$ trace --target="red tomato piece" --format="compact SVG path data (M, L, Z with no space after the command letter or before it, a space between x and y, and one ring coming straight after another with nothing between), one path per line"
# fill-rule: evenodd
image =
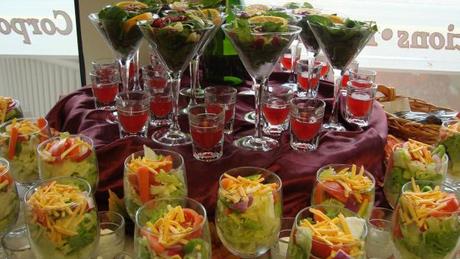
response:
M315 256L321 258L328 258L330 255L332 251L330 247L326 244L313 238L312 243L311 253Z
M66 149L66 148L70 148L66 145L68 145L66 139L62 139L58 141L53 143L53 144L49 150L52 156L57 157L61 155Z
M345 197L343 185L342 187L339 183L331 181L325 181L325 182L318 183L323 185L323 186L324 191L326 192L334 198L338 200L343 203L346 203L347 199L347 197Z

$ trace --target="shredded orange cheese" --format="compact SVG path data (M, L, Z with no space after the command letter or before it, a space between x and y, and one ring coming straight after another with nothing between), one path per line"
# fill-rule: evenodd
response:
M76 229L77 227L83 219L88 207L87 195L77 187L69 185L57 183L54 181L46 186L40 186L31 196L26 203L31 207L33 215L33 220L47 229L46 234L51 241L58 245L62 245L64 237L77 235L78 233Z
M362 165L358 173L357 174L357 169L356 165L352 165L351 170L349 168L345 168L340 171L330 175L320 175L319 177L321 182L331 181L339 183L343 187L345 191L345 197L349 197L350 194L354 195L358 202L362 202L362 198L361 193L368 192L374 187L374 183L369 177L364 174L365 170Z
M36 122L26 119L21 120L17 121L16 118L12 120L11 124L7 125L6 128L8 134L11 130L11 127L15 127L18 129L19 135L26 136L32 135L33 134L40 133L41 129L37 126Z
M236 203L242 200L247 200L249 196L253 194L258 195L263 195L269 193L278 188L278 185L275 183L262 184L266 180L260 175L254 179L251 179L240 176L234 177L230 175L224 173L224 178L229 179L229 185L225 188L221 188L220 190L223 196L234 203Z
M133 157L128 165L128 167L131 171L136 172L137 172L140 167L144 167L148 168L149 171L153 173L157 173L159 167L160 168L172 164L172 161L168 160L159 161L157 160L153 160L149 159L144 156L145 157L139 157L135 158Z
M0 96L0 123L3 123L5 120L8 109L10 105L13 101L14 100L10 97L6 97Z

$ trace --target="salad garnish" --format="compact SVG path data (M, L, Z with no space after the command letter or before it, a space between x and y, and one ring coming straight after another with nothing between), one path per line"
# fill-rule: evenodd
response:
M169 247L178 244L185 245L190 241L186 239L203 221L203 217L190 209L179 206L173 207L171 205L167 205L167 212L162 216L154 221L148 221L146 224L146 228L149 232L158 237L158 241L161 245L165 247ZM192 219L187 216L194 215L194 218Z
M79 224L84 220L84 214L94 208L94 204L86 192L82 192L79 188L75 186L57 183L54 181L45 186L40 186L30 197L27 202L32 210L33 216L35 221L47 230L46 235L56 246L60 246L67 242L65 239L74 236L79 235L78 228Z
M68 134L63 134L60 139L57 139L51 142L47 143L43 150L41 150L41 155L44 160L48 162L56 162L61 161L65 159L69 159L76 162L80 162L90 155L92 151L91 145L79 137L69 137Z
M351 168L345 168L337 172L332 168L329 168L323 171L319 176L319 180L322 182L326 182L330 181L339 183L344 189L344 195L348 198L351 194L355 197L358 202L362 202L363 199L361 195L362 192L366 192L370 190L374 187L374 183L369 177L364 174L365 170L363 166L361 166L359 172L357 172L357 166L353 164Z
M14 101L11 97L6 97L0 96L0 124L4 122L6 118L7 113L12 107L15 104Z
M0 191L1 191L6 187L10 186L13 182L13 180L10 175L9 175L7 171L7 167L2 164L0 164Z
M314 215L314 221L309 218L302 219L299 223L299 227L308 229L310 231L313 238L329 246L333 246L338 248L337 251L331 251L331 255L327 258L332 258L341 251L340 248L345 246L350 256L358 256L362 254L362 242L360 239L364 227L356 228L352 227L351 222L355 223L359 222L363 225L365 224L364 220L353 217L346 217L340 212L335 218L331 218L325 214L320 210L313 208L308 209ZM344 251L340 252L344 254Z
M5 136L9 137L8 150L8 159L11 160L15 157L16 151L16 144L20 141L28 141L32 134L38 134L40 141L44 140L48 137L42 130L46 127L47 123L44 118L38 118L36 122L26 119L21 120L17 121L15 117L10 124L6 126L4 134Z

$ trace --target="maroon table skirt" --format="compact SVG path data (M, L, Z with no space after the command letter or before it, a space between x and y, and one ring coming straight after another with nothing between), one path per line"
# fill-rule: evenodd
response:
M222 158L213 162L200 162L193 158L191 145L171 148L162 146L155 143L149 138L131 137L119 139L118 124L110 124L104 121L105 111L94 110L94 101L90 88L84 87L62 98L51 110L47 116L50 126L60 131L67 131L74 134L79 133L91 137L94 142L99 163L100 179L96 197L99 207L104 210L107 206L108 190L110 189L123 197L123 163L126 157L132 153L141 150L143 145L147 145L153 148L171 149L181 153L185 160L189 196L201 202L212 216L215 208L219 175L232 168L246 166L269 168L277 173L282 178L284 210L285 216L294 216L301 209L310 204L310 197L315 179L316 171L324 165L334 163L355 163L363 166L375 175L377 182L376 205L386 205L382 191L384 147L386 142L387 130L387 124L385 115L381 107L375 102L369 127L363 130L351 125L347 125L348 132L326 132L321 135L319 148L314 152L305 153L292 150L289 145L289 137L287 132L280 137L280 147L270 152L255 152L238 149L231 144L234 139L244 135L253 134L254 125L248 123L243 120L243 115L247 112L253 110L254 101L252 96L237 96L236 117L233 135L225 136L224 153ZM320 91L322 96L330 96L332 91L332 84L328 82L321 82ZM286 75L274 73L271 78L270 84L278 84L286 79ZM181 129L188 130L187 116L180 116ZM330 109L331 98L326 98L328 112Z

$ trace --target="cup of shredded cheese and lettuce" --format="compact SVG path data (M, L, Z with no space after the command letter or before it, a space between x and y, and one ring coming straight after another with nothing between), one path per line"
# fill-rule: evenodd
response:
M38 163L40 179L46 180L51 178L63 176L71 176L83 178L85 180L91 185L93 192L96 190L99 176L97 159L91 138L81 135L77 135L61 134L61 136L52 138L40 144L37 149L38 153Z
M16 186L9 172L9 165L7 160L0 157L0 202L1 206L0 213L0 238L15 224L18 216L20 204Z
M394 208L401 191L402 186L408 182L413 178L416 180L421 180L432 181L440 185L444 180L447 173L448 161L448 157L443 146L439 146L435 148L423 143L410 139L410 140L402 144L394 146L392 157L389 162L385 176L384 187L384 193L389 204Z
M281 180L273 173L264 169L252 167L240 167L228 171L221 176L215 219L218 236L226 248L234 254L243 257L256 257L267 252L276 240L280 227L280 222L282 210L281 199Z
M124 183L125 203L127 211L132 220L134 220L136 211L145 203L150 200L160 198L181 198L187 196L187 188L184 161L181 155L173 151L157 149L154 150L144 145L144 150L136 152L131 155L125 160L124 179Z
M0 124L16 118L18 119L23 117L23 113L18 100L16 100L10 97L0 96Z
M451 178L451 182L460 182L460 121L457 120L449 122L444 122L440 128L439 139L438 145L444 147L447 154L449 158L448 169L448 178Z
M140 208L136 214L135 247L135 258L140 259L211 259L211 247L209 227L207 222L206 211L202 205L193 199L185 198L164 198L150 201Z
M369 218L373 207L375 196L375 178L361 166L359 170L356 165L335 164L322 167L318 170L316 183L313 192L311 205L332 205L344 207L354 212L359 216L365 218Z
M458 193L450 186L427 181L416 181L412 180L403 187L402 193L394 213L392 232L392 236L394 244L399 253L400 258L415 259L443 259L454 258L460 242L460 209Z
M37 184L27 191L25 198L26 207L25 216L26 225L28 230L30 245L35 256L39 259L47 259L51 258L70 259L91 258L97 246L99 237L99 230L97 212L89 183L82 179L70 177L58 177Z
M307 259L311 258L332 259L346 259L365 258L364 247L364 241L367 233L366 220L357 216L355 213L345 208L337 206L331 206L315 205L301 210L297 215L291 234L288 250L288 254L287 258L294 259Z
M20 184L30 185L39 179L39 175L37 163L37 154L36 149L39 144L49 138L50 134L47 121L43 118L26 118L22 119L14 119L1 125L0 126L0 156L2 156L8 160L10 165L10 172L16 182Z

